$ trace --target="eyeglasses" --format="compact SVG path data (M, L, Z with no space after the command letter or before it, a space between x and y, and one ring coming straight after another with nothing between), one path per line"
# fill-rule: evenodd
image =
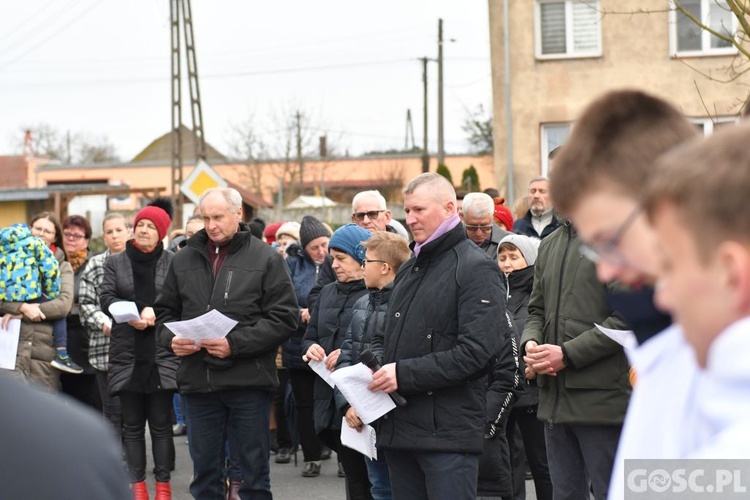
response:
M605 261L611 264L619 265L623 265L627 264L627 260L618 247L619 243L633 223L642 212L643 208L639 205L633 210L619 227L611 238L601 243L591 244L581 243L580 250L582 255L593 262Z
M356 222L360 222L364 220L366 215L371 221L379 217L379 214L387 210L375 210L373 211L361 212L357 212L352 214L352 220Z
M55 231L53 230L45 229L47 228L32 227L32 231L35 232L51 236L55 236Z
M369 263L387 263L386 261L382 260L368 259L364 259L364 264L366 265Z
M480 231L485 232L490 232L492 228L492 225L465 225L466 230L469 232L476 232Z
M66 239L77 241L82 239L86 236L79 234L66 231L63 231L63 237Z

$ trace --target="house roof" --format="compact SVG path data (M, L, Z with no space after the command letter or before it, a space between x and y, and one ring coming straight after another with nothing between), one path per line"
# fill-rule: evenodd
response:
M165 164L170 165L172 158L172 143L173 131L171 131L154 140L131 160L131 163L142 162L149 162L153 164ZM180 126L182 141L182 155L183 163L188 164L192 163L195 159L195 136L193 131L184 125ZM206 160L210 163L213 161L226 162L227 158L206 141Z
M21 156L0 156L0 187L5 188L27 188L27 168L25 157Z
M227 180L227 185L232 188L238 191L242 197L244 203L250 206L257 208L268 208L273 207L273 204L266 201L260 196L251 192L235 183Z
M296 208L300 208L329 207L336 207L338 204L326 197L302 195L298 197L287 205L287 208L291 209Z

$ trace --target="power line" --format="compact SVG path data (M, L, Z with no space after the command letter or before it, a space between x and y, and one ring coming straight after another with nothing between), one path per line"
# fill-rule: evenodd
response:
M58 30L54 32L49 36L16 57L6 62L0 66L0 71L6 68L15 62L32 52L44 45L55 37L68 29L92 10L100 4L104 0L98 0L87 9L65 24Z
M51 0L39 9L25 20L17 24L15 28L11 30L7 33L5 35L6 38L9 38L32 21L36 19L38 15L44 11L47 7L54 3L54 0Z
M29 42L29 38L33 38L40 35L44 35L46 30L51 26L47 22L57 23L64 15L64 13L68 12L74 8L76 4L80 3L84 0L71 0L58 9L53 11L38 21L27 34L18 38L18 41L12 40L8 40L10 34L6 35L6 44L4 48L10 48L17 44L22 45ZM18 31L19 27L12 31ZM26 22L21 24L27 24Z

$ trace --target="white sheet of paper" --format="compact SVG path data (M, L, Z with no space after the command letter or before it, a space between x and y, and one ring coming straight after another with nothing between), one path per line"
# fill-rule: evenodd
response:
M596 328L608 337L622 346L623 346L626 355L632 364L632 360L631 353L638 348L638 343L633 331L629 330L616 330L607 328L595 323Z
M126 323L130 321L137 321L141 319L140 314L135 303L131 301L120 301L110 304L109 311L116 323Z
M373 381L372 371L361 362L355 365L339 369L333 372L331 376L336 386L355 410L362 421L368 424L395 408L395 404L387 393L380 391L374 392L367 388Z
M214 340L224 338L239 322L226 316L216 309L212 310L198 317L188 320L165 323L164 325L178 337L192 340L197 343L203 340Z
M17 354L20 333L21 321L20 319L11 319L8 326L8 330L4 330L0 329L0 368L10 370L15 370Z
M359 452L373 460L377 460L376 433L374 428L364 423L361 433L355 429L348 426L345 418L342 418L342 424L340 438L342 444Z
M308 363L310 367L316 373L329 385L333 388L335 384L331 377L332 371L331 373L325 365L325 363L327 356L321 361L316 361L311 359Z

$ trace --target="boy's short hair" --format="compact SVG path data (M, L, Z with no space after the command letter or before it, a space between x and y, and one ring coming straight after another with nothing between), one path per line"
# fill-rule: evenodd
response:
M365 249L370 250L377 253L379 257L391 266L396 273L401 265L411 257L411 251L405 239L399 235L383 231L374 232L370 239L361 242Z
M750 225L747 218L748 198L750 189L750 124L746 123L731 127L723 128L707 139L699 138L673 150L660 157L655 166L655 171L645 191L643 205L651 218L659 208L665 204L674 206L687 230L693 234L700 258L707 261L719 242L730 240L741 241L750 244Z
M575 123L569 139L556 156L550 175L550 191L553 203L557 210L564 214L569 213L580 202L581 198L603 185L613 187L626 195L638 198L642 190L644 180L650 176L654 160L663 153L677 145L698 135L697 129L675 108L666 101L639 91L621 90L606 93L589 105Z

